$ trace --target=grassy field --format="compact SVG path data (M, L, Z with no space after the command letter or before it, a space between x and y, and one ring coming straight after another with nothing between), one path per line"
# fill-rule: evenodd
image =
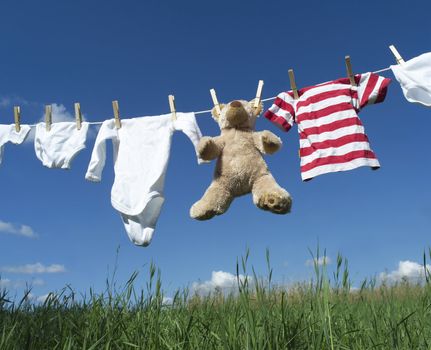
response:
M26 298L13 302L8 300L8 292L3 290L0 295L0 349L233 349L431 349L431 283L429 271L425 270L423 282L414 284L404 281L397 284L388 285L377 283L375 279L363 282L360 289L351 290L347 261L339 256L333 273L329 276L326 267L315 264L314 280L285 289L272 283L272 271L267 253L268 271L266 278L259 278L252 269L251 277L238 280L238 290L229 294L220 291L208 296L193 295L186 290L178 291L171 302L166 304L158 272L151 264L147 285L143 290L136 290L134 286L138 274L134 274L123 288L116 288L109 282L104 293L96 294L90 291L89 296L77 298L73 290L68 287L58 294L49 296L43 304L32 303ZM237 265L237 276L241 274L247 275L248 252ZM424 268L427 258L424 253Z

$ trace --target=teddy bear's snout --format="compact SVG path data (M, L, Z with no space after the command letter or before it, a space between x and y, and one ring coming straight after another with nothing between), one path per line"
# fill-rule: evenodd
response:
M243 106L242 105L241 102L237 101L233 101L230 103L230 107L238 108Z
M226 119L229 123L231 127L235 127L240 125L247 121L249 118L249 116L246 110L243 105L240 101L234 100L236 101L233 101L228 104L228 108L225 115Z

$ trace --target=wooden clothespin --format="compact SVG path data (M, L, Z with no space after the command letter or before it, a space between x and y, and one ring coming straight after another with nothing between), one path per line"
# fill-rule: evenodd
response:
M113 110L114 114L115 124L117 129L120 129L121 127L121 122L119 114L119 108L118 101L114 100L116 101L112 101Z
M170 109L170 111L172 114L172 120L176 120L176 113L175 100L174 95L169 95L168 97Z
M75 116L77 128L79 130L81 129L82 121L82 116L80 107L80 103L76 103L74 104L75 112Z
M390 45L389 48L395 57L396 59L397 64L404 64L405 62L403 58L401 56L398 51L395 47L394 45Z
M288 73L289 75L290 82L291 88L293 92L294 96L294 99L298 99L299 97L299 96L295 80L295 78L294 74L293 69L289 69Z
M346 56L345 57L345 62L347 74L349 79L352 86L356 86L356 81L355 83L354 75L352 69L350 58L350 56L348 55Z
M15 130L16 132L20 132L20 107L18 106L14 106L14 114Z
M50 105L46 105L45 108L45 117L46 131L50 131L51 130L52 118L52 106Z
M210 89L210 93L213 101L213 103L216 109L216 112L217 116L220 116L221 112L220 106L217 98L216 93L214 89Z
M254 108L258 108L261 100L262 91L264 83L264 81L263 80L259 80L258 86L256 94L256 97L254 103Z

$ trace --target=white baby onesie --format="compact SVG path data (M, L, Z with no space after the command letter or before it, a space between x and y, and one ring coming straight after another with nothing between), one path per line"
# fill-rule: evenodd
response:
M15 124L9 125L0 125L0 165L3 157L4 146L7 142L11 142L15 144L20 144L24 141L28 134L31 128L27 125L20 125L20 131L16 133Z
M405 97L409 102L416 103L431 107L431 52L420 55L404 63L390 66L397 80L400 84Z
M121 129L116 129L114 119L107 120L103 123L97 136L91 158L86 175L86 179L92 181L101 181L101 175L106 159L106 145L105 140L112 139L113 147L115 180L111 192L111 202L114 208L120 213L127 233L130 239L135 245L148 246L151 242L157 220L159 216L164 200L164 180L169 158L172 135L174 131L181 130L188 136L196 148L198 142L202 135L196 121L194 113L177 113L177 119L173 122L171 114L151 117L143 117L121 120Z
M36 126L34 145L37 158L42 161L43 165L49 168L54 168L71 169L71 162L78 153L85 148L86 137L89 126L88 122L81 122L81 128L78 130L75 122L58 122L51 125L50 131L46 131L46 123L38 123Z

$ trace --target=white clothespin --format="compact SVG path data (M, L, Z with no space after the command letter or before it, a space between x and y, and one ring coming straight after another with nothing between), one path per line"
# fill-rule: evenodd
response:
M294 99L298 99L299 97L299 96L295 80L295 78L294 74L293 69L289 69L288 73L289 75L290 82L291 88L293 92L294 96Z
M16 132L20 132L20 107L18 106L14 106L14 114L15 130Z
M404 64L405 62L394 45L390 45L389 48L395 57L396 59L397 64Z
M52 118L52 106L50 105L46 105L45 108L45 117L46 131L50 131L51 130Z
M175 99L174 95L169 95L168 97L170 109L170 111L172 114L172 120L176 120L177 117L176 116Z
M82 129L81 128L82 122L82 116L80 107L80 103L75 103L74 105L75 113L76 125L78 130Z
M256 94L256 98L254 102L254 108L258 108L261 100L262 91L264 83L264 81L263 80L259 80L258 86Z
M116 101L112 101L113 110L114 114L115 124L116 128L119 129L121 128L121 122L119 114L119 108L118 101L114 100Z
M221 112L220 106L217 98L216 93L214 89L210 89L210 93L213 101L213 103L216 109L217 116L220 116Z
M350 57L348 54L346 57L345 55L345 62L347 74L349 79L352 86L356 86L356 82L355 81L353 72L351 64Z

